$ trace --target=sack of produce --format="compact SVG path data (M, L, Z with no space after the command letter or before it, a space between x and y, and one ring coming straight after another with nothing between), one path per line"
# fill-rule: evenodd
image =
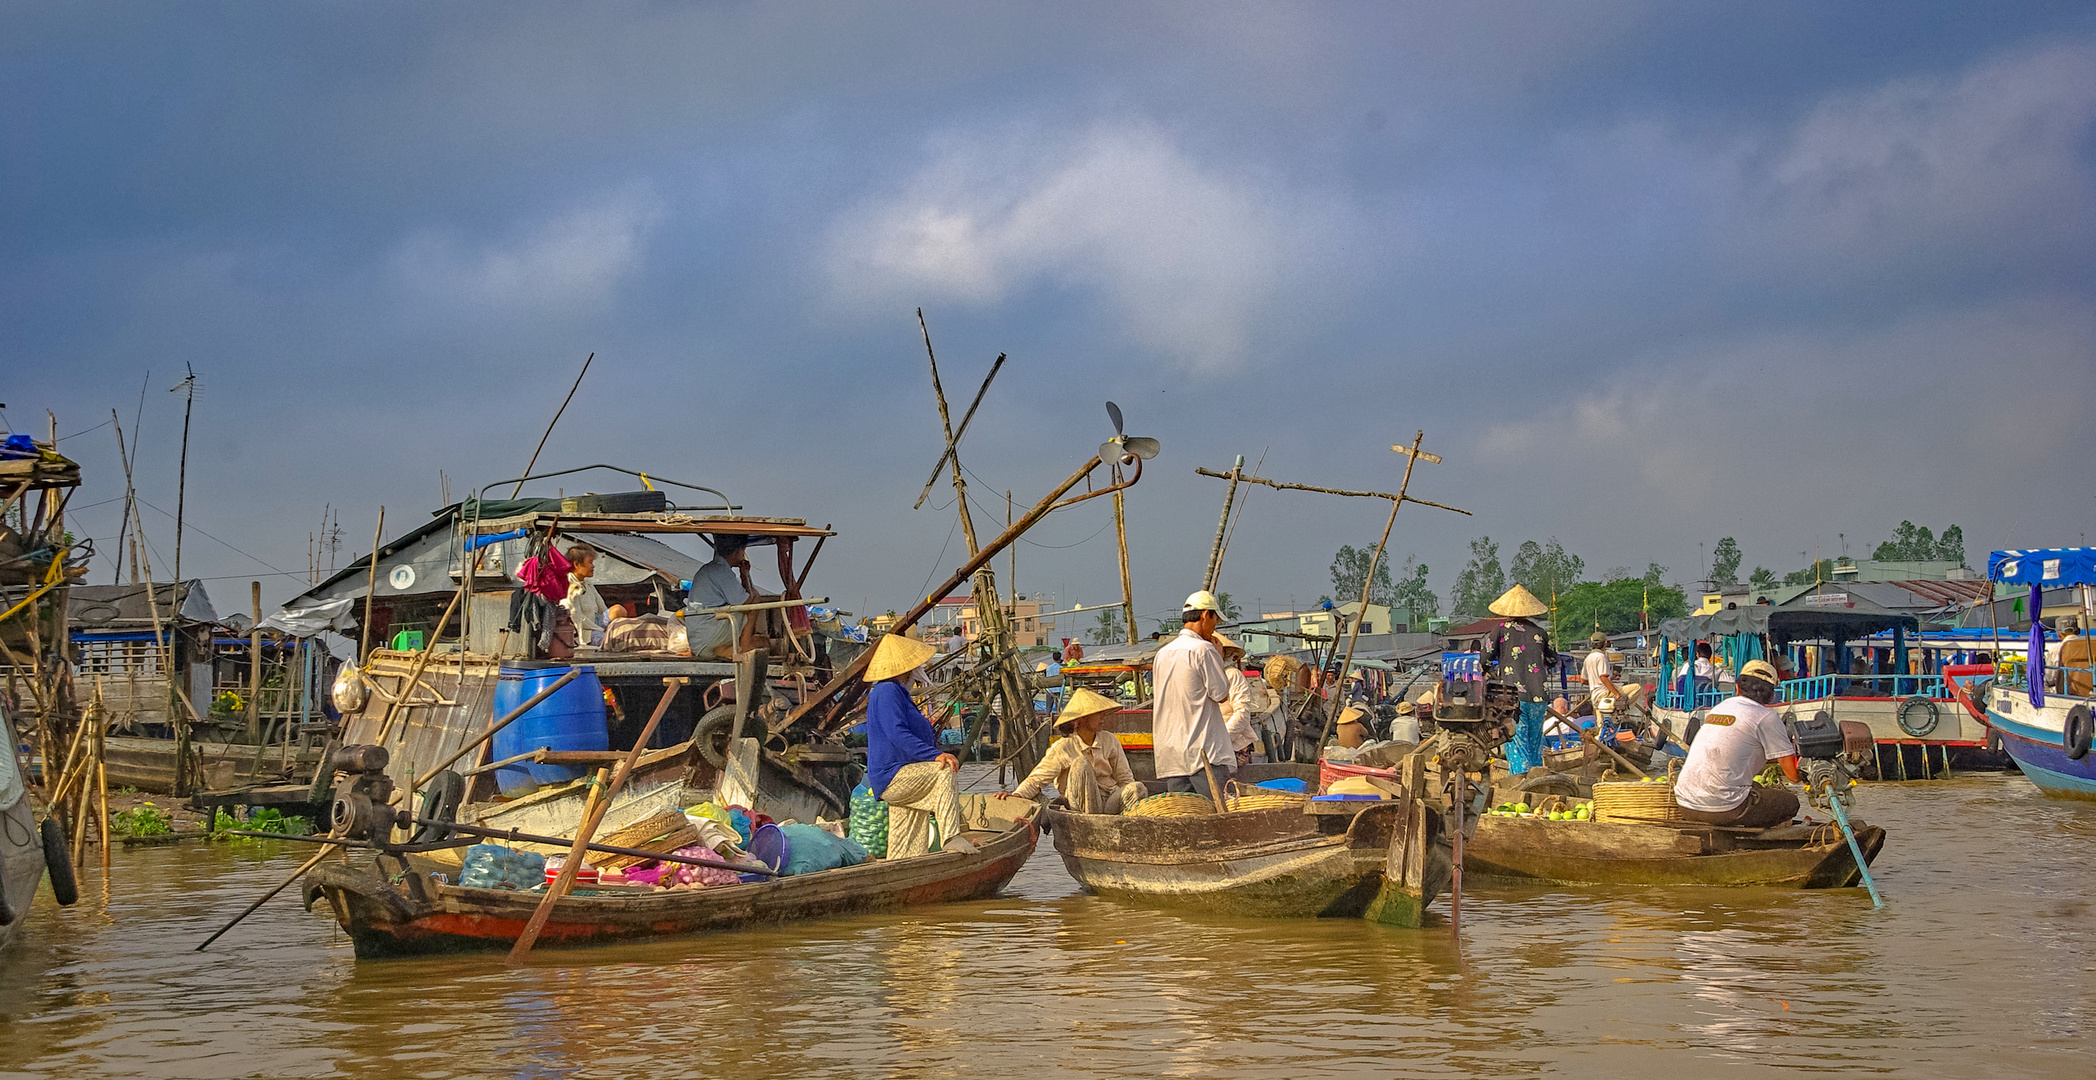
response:
M872 858L885 858L888 850L888 807L866 785L861 784L852 792L847 837L859 844Z
M783 875L790 876L856 865L867 861L869 854L865 847L851 839L836 836L816 826L795 823L779 826L787 841L787 856L780 868Z
M494 844L477 844L469 848L462 864L459 884L466 887L526 891L544 882L545 858L533 852L521 851Z

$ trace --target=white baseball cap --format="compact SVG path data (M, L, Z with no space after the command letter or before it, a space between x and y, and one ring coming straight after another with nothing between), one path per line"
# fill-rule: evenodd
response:
M1199 590L1188 596L1182 607L1182 612L1203 611L1213 611L1220 615L1221 611L1219 601L1213 593L1206 590Z

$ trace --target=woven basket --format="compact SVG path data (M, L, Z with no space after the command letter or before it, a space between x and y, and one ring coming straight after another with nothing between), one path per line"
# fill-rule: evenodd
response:
M1595 784L1593 791L1594 821L1662 821L1671 822L1688 820L1674 801L1672 783L1606 782Z
M1305 793L1294 793L1278 791L1260 791L1231 795L1225 801L1231 812L1244 812L1277 809L1300 809L1307 801L1309 796Z
M667 810L620 829L595 841L606 846L625 847L665 853L672 852L698 839L701 833L680 810ZM602 869L625 868L647 860L641 857L596 853L591 863Z
M1149 796L1124 812L1124 816L1141 817L1185 817L1215 814L1214 803L1206 796L1191 792L1169 792Z

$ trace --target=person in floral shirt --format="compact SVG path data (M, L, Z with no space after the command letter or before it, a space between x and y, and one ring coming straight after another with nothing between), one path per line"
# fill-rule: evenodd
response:
M1480 657L1492 681L1513 685L1519 690L1519 713L1514 737L1505 748L1510 772L1514 777L1543 765L1542 729L1548 705L1548 674L1555 670L1559 661L1546 632L1529 620L1549 609L1518 583L1487 608L1504 620L1483 639Z

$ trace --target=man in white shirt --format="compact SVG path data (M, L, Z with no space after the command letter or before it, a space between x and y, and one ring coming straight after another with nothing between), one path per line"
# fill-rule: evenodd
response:
M1183 631L1157 651L1151 674L1154 698L1153 737L1155 769L1167 792L1196 791L1214 800L1222 795L1214 786L1226 783L1234 771L1235 757L1220 705L1229 698L1231 687L1220 653L1211 640L1221 619L1219 604L1214 594L1204 590L1188 596L1182 612Z
M1789 781L1798 781L1798 752L1778 714L1771 707L1779 678L1773 666L1761 659L1745 663L1738 679L1739 692L1711 709L1697 733L1673 792L1675 801L1689 821L1755 829L1788 823L1800 809L1797 795L1785 787L1758 785L1753 780L1769 762L1778 762Z

